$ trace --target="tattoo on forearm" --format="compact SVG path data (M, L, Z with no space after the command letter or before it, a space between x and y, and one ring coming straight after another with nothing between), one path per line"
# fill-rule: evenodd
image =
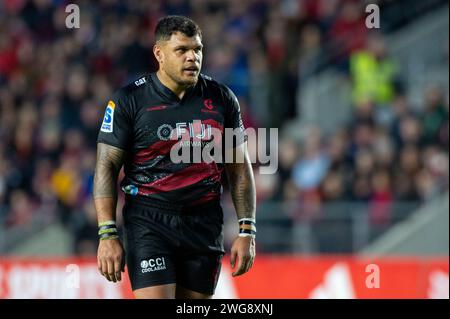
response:
M94 188L93 192L94 198L105 197L111 197L115 198L117 196L117 192L116 188L117 178L123 163L125 155L124 151L120 149L100 142L97 147L97 158L94 181Z
M246 161L245 163L240 163L230 164L227 169L230 185L231 194L238 218L255 218L256 202L256 192L251 164Z

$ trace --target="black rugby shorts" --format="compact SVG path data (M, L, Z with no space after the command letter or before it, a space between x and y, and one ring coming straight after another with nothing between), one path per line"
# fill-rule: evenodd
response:
M123 212L124 224L126 261L131 283L133 290L158 285L175 283L187 289L206 294L214 294L220 272L222 257L224 253L223 240L223 214L219 200L192 207L186 207L138 197L127 196Z

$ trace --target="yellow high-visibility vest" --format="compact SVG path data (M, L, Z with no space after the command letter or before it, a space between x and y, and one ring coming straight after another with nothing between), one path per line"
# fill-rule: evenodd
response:
M353 54L350 59L350 70L353 82L352 93L353 100L355 104L370 100L380 104L384 104L392 101L395 93L394 82L393 84L396 71L396 65L389 59L384 59L379 61L372 55L368 52L364 51L360 51Z

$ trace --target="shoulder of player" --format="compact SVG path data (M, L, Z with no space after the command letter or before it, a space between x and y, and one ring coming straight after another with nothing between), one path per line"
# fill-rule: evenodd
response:
M147 75L148 76L143 76L133 81L121 88L117 91L116 92L117 97L124 99L130 98L133 95L143 90L146 86L147 85L149 85L149 76Z
M143 76L133 81L114 92L111 99L114 103L120 105L122 111L132 112L131 114L134 112L135 98L142 90L148 83L148 76Z
M234 94L229 87L224 84L220 83L212 78L212 77L202 74L200 74L200 78L203 83L203 84L207 89L209 91L214 95L222 98L225 100L233 99L234 95Z

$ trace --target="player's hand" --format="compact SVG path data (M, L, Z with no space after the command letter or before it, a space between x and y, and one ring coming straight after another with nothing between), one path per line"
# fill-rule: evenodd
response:
M233 277L241 275L249 271L253 264L255 256L255 239L251 237L237 237L234 241L232 245L231 252L231 256L230 263L231 261L231 266L234 270L237 260L237 267L232 274Z
M105 240L100 240L97 254L98 268L101 274L109 281L117 282L121 280L121 272L124 272L125 263L124 252L122 244L120 239L109 239Z

